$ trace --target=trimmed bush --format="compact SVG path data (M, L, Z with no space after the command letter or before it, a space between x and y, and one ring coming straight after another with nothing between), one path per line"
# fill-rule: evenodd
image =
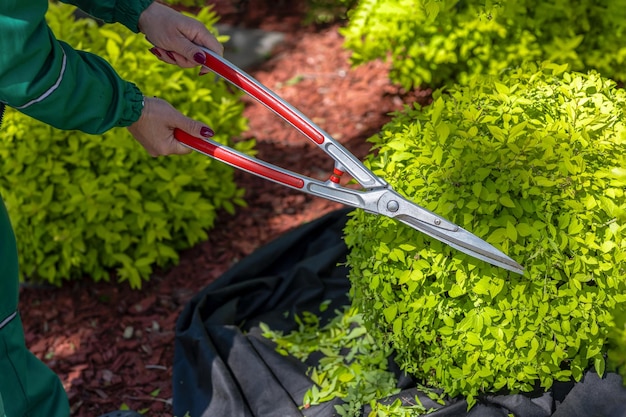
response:
M507 68L517 67L524 61L550 61L569 64L573 70L597 69L603 76L626 81L626 0L584 0L573 4L565 0L546 2L535 0L467 0L362 0L349 15L349 24L341 31L345 38L345 46L352 51L352 63L357 64L376 59L392 59L391 78L408 89L426 84L437 86L458 82L465 83L475 74L498 74Z
M474 259L393 220L356 210L346 229L353 305L363 314L364 324L378 342L394 348L399 367L431 386L440 387L450 396L465 395L471 405L481 393L530 391L538 385L547 390L556 380L579 380L590 365L603 375L609 336L618 323L623 325L626 297L626 147L626 92L594 72L587 74L566 71L566 67L547 63L540 68L530 64L510 71L500 81L490 78L475 78L466 86L451 89L449 94L435 93L433 104L423 109L408 109L394 118L373 140L377 152L367 160L373 171L387 180L402 194L497 246L527 269L523 277Z
M213 226L218 210L224 209L232 213L237 205L243 204L243 191L233 182L233 169L199 154L152 159L125 129L114 129L101 136L93 136L75 131L59 131L14 111L7 111L0 138L0 189L9 210L18 240L21 274L28 279L43 279L58 285L64 280L88 276L96 280L107 279L114 268L120 281L128 281L133 288L141 287L142 279L148 279L155 266L165 266L178 261L178 251L207 238L207 230ZM207 123L216 131L216 140L226 143L246 129L247 123L242 115L243 105L238 96L230 92L223 81L197 77L197 69L183 69L157 61L149 51L150 45L140 36L136 36L120 25L108 25L101 28L91 19L73 20L73 7L51 4L47 19L58 37L75 46L95 53L107 59L124 78L135 81L146 94L164 98L185 114ZM217 21L210 9L204 9L196 16L210 27ZM238 149L248 151L252 143L239 143Z

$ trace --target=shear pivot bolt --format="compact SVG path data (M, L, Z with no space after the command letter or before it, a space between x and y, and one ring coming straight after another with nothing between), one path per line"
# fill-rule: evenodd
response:
M435 225L439 225L441 224L441 220L439 219L435 219L434 222Z
M397 201L393 200L391 201L389 201L387 205L387 209L391 212L395 212L399 209L399 205Z

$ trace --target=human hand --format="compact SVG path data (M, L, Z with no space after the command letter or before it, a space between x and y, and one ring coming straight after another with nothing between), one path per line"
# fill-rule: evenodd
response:
M176 154L186 154L192 151L175 139L173 133L176 127L195 136L208 138L213 136L214 132L207 126L185 116L172 107L168 102L157 98L146 98L141 117L133 124L127 128L130 132L142 145L152 157Z
M199 45L212 50L221 55L223 54L223 46L208 30L200 21L184 15L165 5L155 1L141 13L138 24L140 31L145 34L148 41L155 46L150 51L164 62L178 65L184 68L190 68L204 63L205 55ZM208 72L204 67L200 74Z

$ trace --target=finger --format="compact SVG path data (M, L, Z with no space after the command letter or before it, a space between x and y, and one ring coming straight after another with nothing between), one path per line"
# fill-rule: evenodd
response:
M173 51L166 51L165 53L169 60L180 67L185 68L189 68L197 66L197 63L193 61L188 60L186 57L180 54Z
M150 49L149 48L149 53L150 52L156 57L159 59L162 59L163 57L163 52L161 52L158 48L154 47Z
M204 54L203 50L197 46L200 46L209 49L223 57L224 47L210 31L202 24L196 21L197 25L193 27L190 26L190 32L182 34L190 41L192 47L189 51L191 55L189 55L190 57L199 52Z
M185 42L186 44L183 50L185 51L185 56L194 62L201 65L205 64L206 56L205 51L200 47L203 47L213 51L223 57L224 47L203 25L196 33L187 37L188 41Z
M204 65L206 60L206 54L204 50L200 48L198 48L195 44L191 44L194 46L193 55L193 60L198 64ZM206 48L211 50L221 56L223 56L224 49L222 45L218 43L220 47L219 48L211 47L213 48L206 47Z
M197 137L210 138L214 136L215 132L209 127L202 123L196 121L192 119L185 117L176 127L188 133L193 136Z
M170 51L158 47L154 47L148 50L160 60L167 63L172 64L179 64L179 62L187 62L187 60L183 57Z
M188 154L192 152L192 149L184 145L180 142L174 139L173 138L173 142L174 142L172 147L171 154L183 155Z
M162 54L162 60L171 64L177 65L180 66L184 66L187 62L188 64L188 60L181 55L175 52L167 50L161 50Z
M187 132L198 137L210 138L214 136L215 132L210 127L205 124L201 123L190 118L185 117L185 124L181 128Z
M207 31L200 34L196 41L198 44L203 46L215 52L221 56L223 56L224 50L224 46L212 35Z
M167 63L176 65L185 68L190 68L198 65L194 62L190 61L183 56L175 52L156 47L152 47L149 51L153 54L160 60Z
M171 136L170 138L156 144L152 144L152 146L147 146L146 149L150 155L150 156L155 157L171 155L183 155L192 152L192 149L184 145Z

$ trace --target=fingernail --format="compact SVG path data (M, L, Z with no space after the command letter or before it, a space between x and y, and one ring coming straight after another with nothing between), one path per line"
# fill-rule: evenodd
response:
M149 51L155 55L155 56L160 57L161 57L161 53L155 48L151 48Z
M203 53L199 52L198 52L194 55L194 59L197 63L201 64L205 64L205 56Z
M166 51L167 56L171 59L176 62L176 59L172 52L168 51Z
M207 127L202 127L200 132L201 136L208 138L213 137L215 133L214 132L213 130Z

